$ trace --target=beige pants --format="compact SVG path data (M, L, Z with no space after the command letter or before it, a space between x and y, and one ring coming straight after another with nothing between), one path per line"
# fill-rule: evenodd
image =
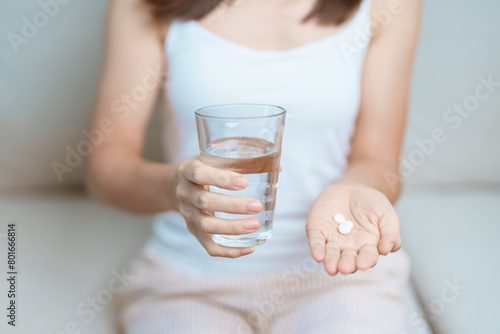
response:
M118 322L123 334L164 334L168 333L191 334L197 333L210 334L290 334L295 333L310 334L402 333L405 329L405 312L403 292L408 281L410 264L406 253L402 251L380 258L378 265L367 271L345 276L339 275L332 277L325 273L323 268L315 266L313 260L305 259L302 263L286 271L239 277L201 278L197 279L188 277L167 267L162 260L161 256L153 251L145 251L131 262L131 270L135 275L127 289L120 297L118 304Z

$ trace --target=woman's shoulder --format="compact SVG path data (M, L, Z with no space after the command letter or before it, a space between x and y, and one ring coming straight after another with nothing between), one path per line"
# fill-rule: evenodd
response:
M363 0L366 1L370 1L370 16L372 23L372 37L376 38L384 31L399 29L401 28L401 22L406 22L406 25L410 25L417 19L420 17L423 0ZM395 22L399 22L396 24L392 24Z
M164 42L168 31L169 23L168 21L155 16L150 3L145 0L110 0L108 4L107 17L109 22L111 18L117 24L128 30L125 26L133 27L135 32L138 34L142 33L155 34L160 42Z

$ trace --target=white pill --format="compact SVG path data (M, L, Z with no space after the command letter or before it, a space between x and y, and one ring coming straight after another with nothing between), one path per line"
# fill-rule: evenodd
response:
M341 224L340 224L338 228L339 232L342 234L346 234L350 233L353 227L345 222Z
M352 221L347 220L342 224L344 224L348 226L352 229L354 225Z
M338 223L342 223L344 222L346 218L341 214L335 214L334 216L334 220Z

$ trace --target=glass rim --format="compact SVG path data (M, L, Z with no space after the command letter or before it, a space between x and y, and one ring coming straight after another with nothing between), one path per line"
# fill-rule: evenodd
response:
M200 108L195 111L195 116L198 117L203 118L231 120L254 119L259 119L280 116L286 113L286 109L280 106L276 105L267 104L249 103L230 103L224 104L211 105ZM277 112L269 115L251 116L240 116L242 117L234 116L229 117L223 116L205 115L200 112L204 110L226 107L230 107L232 106L250 106L265 107L269 107L277 109Z

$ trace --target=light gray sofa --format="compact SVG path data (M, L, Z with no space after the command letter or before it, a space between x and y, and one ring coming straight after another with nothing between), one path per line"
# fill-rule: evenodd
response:
M0 39L0 250L5 255L5 231L8 222L16 222L18 227L19 293L18 327L13 328L0 321L0 333L78 333L113 333L112 304L115 294L109 292L128 281L121 271L127 260L140 248L151 232L150 218L129 215L97 203L86 197L82 189L83 163L78 164L59 181L53 169L53 161L64 161L68 147L75 147L84 137L82 130L88 129L88 119L99 71L100 33L105 1L83 2L70 1L59 8L38 31L15 49L7 37ZM435 333L465 334L474 333L500 333L500 323L497 319L500 302L500 273L498 257L500 253L500 137L500 88L495 86L486 99L478 99L475 107L476 87L489 78L500 82L500 24L496 14L500 12L500 3L486 0L467 2L443 0L425 3L422 40L416 64L408 134L402 159L405 191L397 207L401 219L404 244L413 262L412 288L406 292L408 304L408 333L430 333L430 326ZM31 20L42 8L38 2L22 0L0 3L0 34L5 37L11 33L22 34L24 19ZM158 122L152 122L145 155L153 159L160 159ZM471 111L460 114L453 111L454 104L466 104ZM1 305L5 302L6 281L2 278L0 286ZM0 265L4 273L5 260ZM94 297L97 304L91 308Z

